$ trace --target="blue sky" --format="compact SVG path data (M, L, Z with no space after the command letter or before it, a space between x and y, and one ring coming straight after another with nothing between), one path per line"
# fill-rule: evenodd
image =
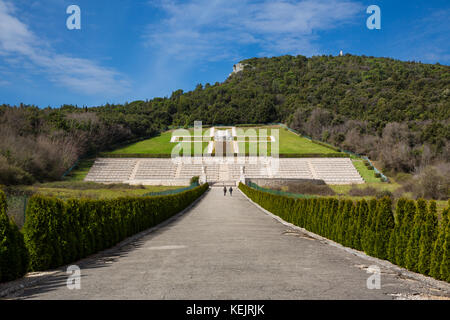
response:
M450 0L409 1L391 0L382 1L336 0L277 0L273 1L239 0L192 0L188 1L168 0L0 0L0 102L13 105L21 103L57 107L64 103L93 106L108 103L121 103L167 96L177 89L192 90L198 84L221 82L226 79L234 64L241 60L253 57L275 56L287 54L308 56L326 54L337 55L341 49L346 53L446 64L450 65ZM68 30L66 26L66 9L71 3L81 7L81 30ZM367 7L374 4L381 8L381 30L370 30L366 28Z

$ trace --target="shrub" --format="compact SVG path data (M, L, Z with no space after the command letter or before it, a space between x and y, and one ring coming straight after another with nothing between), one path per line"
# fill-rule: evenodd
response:
M445 239L443 249L442 257L442 261L440 267L440 279L450 282L450 223L447 223L445 234Z
M439 200L445 200L449 198L450 194L450 171L448 168L444 168L426 167L421 173L414 177L413 181L411 182L413 194L415 197L419 198Z
M375 239L374 250L375 256L381 259L387 259L388 255L388 243L395 225L394 218L391 208L393 203L389 197L384 197L379 203L377 212L375 230Z
M375 177L377 178L381 178L381 174L377 172L376 174L375 172Z
M436 231L437 233L438 222L436 208L436 202L431 201L429 207L427 216L426 216L424 228L419 241L419 252L418 271L423 274L429 274L431 265L431 256L433 249L433 245L435 241L437 236Z
M208 183L174 195L146 197L127 197L108 200L72 199L66 202L53 198L36 195L31 198L27 210L27 218L24 228L26 246L30 254L30 267L32 271L44 270L66 264L112 246L129 236L154 226L184 209L208 189Z
M193 184L198 185L199 185L199 176L193 176L190 180L190 184L193 185Z
M414 217L413 224L413 228L411 232L407 248L406 259L406 267L413 271L418 271L418 262L420 250L419 244L421 235L423 231L426 220L427 214L427 209L425 200L419 199L417 202L417 209Z
M416 207L414 201L410 200L403 199L399 199L397 203L396 218L397 222L396 226L395 253L395 262L390 260L400 266L405 267L406 265L406 252L412 228L413 228L413 221L415 213Z
M392 198L393 198L393 194L390 191L386 190L382 190L384 191L380 191L376 193L376 198L379 199L387 197Z
M287 184L287 191L291 193L303 194L318 195L326 196L329 195L335 195L334 191L330 186L326 185L319 185L314 183L308 182L301 183L299 182L293 182ZM280 188L276 188L276 189L285 191L282 187Z
M359 188L355 185L352 185L352 187L349 191L349 195L352 196L362 196L360 197L367 196L375 196L377 192L377 190L373 187Z
M441 276L441 266L443 259L443 252L445 245L445 240L447 227L449 223L449 213L450 207L443 211L441 222L439 226L438 235L436 242L435 242L431 258L430 269L430 275L438 279L444 280L444 277Z
M395 216L392 210L392 200L388 196L381 199L372 199L368 202L364 200L354 202L350 200L338 200L333 198L295 199L268 193L240 184L239 188L251 199L267 210L279 216L284 220L345 245L359 250L363 250L368 254L381 259L387 259L401 266L407 266L410 270L432 275L433 277L450 282L450 247L448 209L444 212L443 219L439 227L439 235L435 242L437 225L436 204L432 201L427 208L427 202L421 199L416 202L412 200L400 199L397 203Z
M28 266L28 253L25 247L23 235L13 221L7 216L6 211L7 207L5 194L0 190L0 282L10 281L22 276L27 272Z

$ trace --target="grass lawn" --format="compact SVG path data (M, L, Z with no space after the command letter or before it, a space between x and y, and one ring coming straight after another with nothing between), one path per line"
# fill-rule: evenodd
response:
M257 155L261 155L266 154L267 156L271 155L271 143L269 142L268 141L266 145L258 143L256 143ZM250 143L248 142L238 142L239 151L240 153L244 153L245 152L246 154L250 153Z
M134 186L123 184L103 184L91 182L75 182L65 181L63 182L58 182L39 184L31 186L25 187L25 190L38 194L57 197L61 199L78 198L105 199L109 199L128 196L140 196L150 192L155 192L183 188L180 186Z
M171 154L172 150L178 143L171 143L172 131L168 131L163 133L159 136L138 142L127 146L122 148L117 149L107 153L112 155L117 154ZM209 142L202 142L202 149L204 150L207 146ZM193 143L191 149L193 152Z
M81 160L78 164L63 180L66 181L83 181L86 176L88 173L95 160L93 159L88 159L84 160Z
M372 187L378 191L388 191L393 192L400 188L401 186L400 184L396 183L374 182L370 182L363 184L355 185L356 188L360 189L364 189L368 187ZM339 195L341 195L348 196L349 194L350 189L352 189L352 185L330 185L331 188Z
M334 150L314 143L307 139L299 136L284 128L279 128L280 149L279 153L291 154L294 153L302 154L311 153L317 154L324 153L339 153Z
M266 126L268 127L263 127L245 128L244 130L254 129L257 135L259 134L258 129L267 129L267 135L270 136L272 132L272 129L279 129L279 154L312 154L335 153L339 153L334 150L314 143L307 139L299 136L288 130L284 128L275 126ZM247 153L249 149L249 143L245 141L245 149ZM268 155L270 155L271 143L267 143ZM241 151L244 142L238 144ZM259 151L259 145L258 148Z
M279 153L290 154L309 154L314 153L318 154L329 153L337 153L336 151L314 143L307 139L299 136L282 127L272 126L266 126L262 127L253 127L243 128L244 132L253 129L257 136L259 133L258 129L267 129L267 134L271 135L272 129L278 129L279 131L280 148ZM173 147L177 144L169 142L172 136L172 131L168 131L158 136L153 138L138 142L129 145L115 150L108 153L113 155L116 154L171 154ZM244 144L248 153L249 145L248 141L239 145L240 150ZM271 143L267 143L268 155L270 154ZM203 133L209 135L209 129L203 129ZM207 142L203 142L202 147L204 150L207 146ZM226 128L217 128L218 131ZM192 128L188 131L193 132Z
M375 171L373 170L369 170L364 164L363 160L353 160L353 163L355 167L358 171L366 183L372 183L381 182L380 178L375 177Z
M134 143L125 147L117 149L108 154L171 154L172 148L177 144L173 143L169 143L172 136L172 131L167 131L158 136L149 139Z

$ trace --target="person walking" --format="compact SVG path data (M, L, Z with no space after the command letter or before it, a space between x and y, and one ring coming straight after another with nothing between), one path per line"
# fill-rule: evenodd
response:
M229 191L231 197L232 195L233 190L231 186L230 185Z
M227 189L224 185L223 192L224 190L224 196L226 196Z

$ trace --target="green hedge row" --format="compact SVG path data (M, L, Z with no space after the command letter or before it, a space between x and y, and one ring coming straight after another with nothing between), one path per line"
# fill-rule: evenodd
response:
M7 215L7 206L5 194L0 189L0 282L11 281L24 275L27 271L29 259L28 254L24 242L24 237L16 225Z
M329 144L316 140L312 140L310 141L316 144L333 150L339 152L341 152L341 149L337 147L335 147Z
M280 158L347 158L350 156L345 153L316 153L294 154L284 154L282 153L277 156ZM98 157L105 158L171 158L171 154L118 154L100 153ZM232 156L236 157L239 155L235 152ZM214 157L216 152L213 152L210 156ZM250 154L246 152L245 156L249 156ZM203 156L201 155L195 155L198 156Z
M55 198L36 195L31 198L26 211L27 219L23 229L26 247L30 256L29 271L36 271L45 270L67 264L102 250L113 246L127 237L154 226L181 211L199 197L208 189L208 184L174 195L148 197L127 197L108 200L73 199L64 202Z
M254 189L241 183L239 187L247 196L267 210L279 216L286 221L344 245L365 252L369 255L386 260L415 272L421 273L450 283L450 232L449 213L450 207L444 210L439 224L436 211L436 203L432 200L428 206L426 201L421 199L416 201L404 199L398 200L394 216L390 198L355 201L349 200L340 200L333 198L296 199L272 194Z
M280 159L281 158L347 158L350 156L344 153L306 153L304 154L279 154Z
M105 158L171 158L172 155L168 153L166 154L145 154L141 153L135 154L122 154L104 153L100 153L99 152L98 157Z

